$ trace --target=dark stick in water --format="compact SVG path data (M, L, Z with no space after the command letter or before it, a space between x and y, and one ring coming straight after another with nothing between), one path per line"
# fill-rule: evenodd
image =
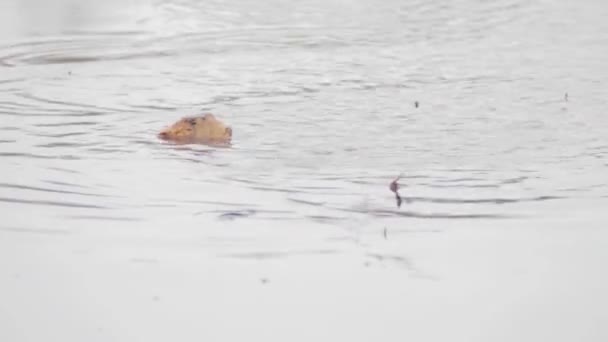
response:
M400 175L390 183L389 189L393 192L395 193L396 200L398 208L400 207L402 203L402 199L398 192L399 186L398 181L401 177L401 175Z

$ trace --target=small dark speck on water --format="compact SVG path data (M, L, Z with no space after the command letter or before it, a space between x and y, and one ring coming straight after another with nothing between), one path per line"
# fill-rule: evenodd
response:
M566 92L564 96L564 100L567 101L568 101L568 93Z
M416 101L415 101L414 105L415 103L415 108L418 108L419 107L419 103L420 102Z
M387 238L387 229L388 228L384 227L383 234L385 241Z
M269 281L269 279L267 278L260 278L260 282L263 284L267 284Z

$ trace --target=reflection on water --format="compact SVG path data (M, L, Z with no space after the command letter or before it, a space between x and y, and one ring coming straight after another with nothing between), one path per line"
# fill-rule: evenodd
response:
M245 1L141 0L133 1L7 0L0 5L0 208L3 218L0 233L49 237L77 234L90 237L127 236L144 245L155 237L179 246L199 243L217 256L261 260L354 253L368 267L387 262L400 265L419 275L426 274L406 255L381 250L375 239L400 239L408 232L436 234L458 221L479 229L516 219L518 228L535 227L540 219L566 217L571 208L597 208L608 205L607 68L608 11L603 2L590 0L584 6L562 1L347 1ZM176 146L158 141L156 132L177 118L209 110L234 128L234 147L225 149L202 146ZM388 183L400 174L404 204L398 209ZM588 216L589 223L602 219Z

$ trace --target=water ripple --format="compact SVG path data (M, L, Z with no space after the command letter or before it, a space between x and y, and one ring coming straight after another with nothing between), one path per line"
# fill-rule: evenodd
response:
M348 212L368 214L377 217L406 217L411 218L434 219L501 219L514 218L514 216L505 214L465 214L433 212L434 213L425 213L410 211L386 210L381 209L367 210L350 209L340 208L333 208L336 209Z
M28 159L50 159L73 160L78 160L82 158L75 155L45 155L29 153L11 152L0 152L0 157L14 157Z
M251 259L261 260L270 259L285 258L294 256L319 255L338 254L339 250L327 249L321 250L304 250L282 251L271 251L249 252L226 254L221 254L220 257Z
M7 67L14 67L24 65L74 64L79 63L92 63L104 61L116 61L150 57L162 57L168 55L167 51L156 51L152 48L148 49L143 48L134 51L133 47L134 37L123 35L115 35L110 37L90 36L75 36L67 38L34 42L27 42L0 47L0 65Z
M115 196L110 196L92 193L81 192L56 189L41 187L30 186L15 184L4 183L0 183L0 188L4 188L24 190L28 190L45 192L52 193L69 194L85 196L96 197L113 197ZM60 184L65 185L65 182Z
M352 218L499 219L529 215L541 207L559 215L560 200L605 196L607 144L604 134L608 124L601 112L606 106L602 47L583 42L584 26L573 26L559 37L563 44L543 44L547 16L542 11L565 5L544 6L519 0L497 3L395 2L323 2L307 2L287 13L283 6L242 2L199 2L189 1L133 5L106 8L127 17L127 22L67 23L54 33L11 37L13 43L0 43L0 133L0 158L4 159L0 189L18 192L19 196L3 195L0 202L70 208L63 219L124 223L182 216L188 225L207 219L220 226L250 221L290 220L341 225ZM154 133L177 118L203 109L218 113L234 127L233 147L181 146L160 143ZM396 210L387 184L403 170L402 191L410 205ZM126 210L120 215L82 215L81 208ZM534 21L540 22L539 30L522 33ZM45 200L49 194L66 196L66 200ZM364 200L372 205L352 208L352 204ZM594 37L598 43L606 35L597 30ZM572 51L585 51L583 56L570 55ZM564 92L570 91L570 100L563 101ZM583 58L589 63L568 63Z
M10 203L25 204L39 205L46 206L55 206L71 208L79 208L102 209L110 209L109 207L98 205L91 204L79 203L60 201L38 200L33 200L12 198L8 198L0 197L0 202Z
M48 236L59 235L66 235L71 233L71 231L62 229L52 229L46 228L42 229L36 228L12 227L0 227L0 231L13 233L24 234L32 234Z
M413 202L417 201L422 202L439 203L462 204L506 204L511 203L532 202L554 200L560 199L564 199L566 197L556 196L541 196L526 198L493 198L471 199L447 198L418 197L405 197L404 195L403 199L407 201Z

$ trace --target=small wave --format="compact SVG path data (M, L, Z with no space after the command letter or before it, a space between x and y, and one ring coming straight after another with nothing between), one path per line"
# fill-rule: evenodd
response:
M336 223L342 221L343 221L347 218L337 216L319 215L307 215L306 218L319 223L332 223L330 224Z
M379 261L383 261L387 260L399 263L408 269L413 269L413 263L407 257L399 255L380 254L376 253L368 253L367 256L375 259Z
M44 228L46 229L32 228L7 227L0 227L0 231L22 234L26 234L49 235L66 235L72 233L68 230L62 229L52 229Z
M20 204L26 204L48 206L54 206L74 208L79 208L102 209L110 209L109 207L98 205L79 203L60 201L36 200L28 200L24 199L8 198L0 197L0 202Z
M304 204L314 206L323 206L328 203L324 201L312 201L299 199L293 198L287 198L288 200L293 202L296 203Z
M60 127L81 126L88 126L97 125L100 123L93 121L80 121L72 122L66 121L68 122L48 123L34 123L33 126L36 127L43 127L47 128ZM51 135L49 136L58 137L63 137L59 134L54 134L56 135ZM74 134L72 133L64 133L67 134Z
M78 148L83 148L97 145L97 143L93 143L73 142L50 142L48 143L38 144L34 145L35 147L44 148L67 148L65 147L71 148L69 147Z
M0 112L2 114L7 116L24 117L90 117L103 116L108 114L108 112L82 111L69 112L68 110L62 111L56 113L52 113L50 109L46 108L46 109L38 111L14 112Z
M422 202L438 203L447 204L503 204L512 203L529 202L544 201L562 199L565 197L559 196L541 196L526 198L493 198L471 199L445 198L421 197L407 197L403 196L403 199L407 201L413 202L417 201Z
M240 218L244 218L252 216L256 214L256 210L243 210L239 211L230 211L223 213L219 215L219 219L224 220L232 220Z
M14 95L23 99L32 101L32 103L37 105L44 104L46 108L49 105L55 105L59 106L59 113L66 113L66 116L74 116L78 114L89 116L103 115L123 110L120 108L107 107L85 103L53 99L36 95L29 93L21 92ZM71 110L77 110L74 112L70 113Z
M70 216L66 216L71 219L84 220L107 221L118 221L129 222L142 221L143 219L135 217L108 216L88 215L72 215Z
M369 210L363 209L340 208L334 207L331 209L347 212L365 214L377 217L406 217L411 218L434 219L502 219L511 218L514 216L501 214L478 214L470 213L460 214L436 212L430 213L426 213L410 211L391 210L381 209L373 209Z
M115 61L155 57L165 57L170 55L169 51L158 50L151 46L146 47L141 44L135 48L134 43L139 41L140 37L111 35L111 37L78 35L80 36L69 36L59 39L48 39L44 41L27 42L0 47L0 65L7 67L14 67L22 65L78 64L83 63L92 63L106 61Z
M54 155L56 156L49 155L45 155L29 153L11 152L0 152L0 157L26 158L27 159L31 158L34 159L51 159L74 160L80 160L81 158L75 155Z
M328 249L324 249L320 250L306 250L284 251L271 251L251 252L224 254L219 255L222 257L234 258L251 259L261 260L268 259L286 258L288 257L306 255L319 255L338 254L339 252L338 250Z
M42 187L29 186L23 185L4 183L0 183L0 188L7 188L12 189L27 190L52 193L66 194L70 194L83 196L98 197L113 197L111 196L97 194L74 191L72 191L55 189Z

